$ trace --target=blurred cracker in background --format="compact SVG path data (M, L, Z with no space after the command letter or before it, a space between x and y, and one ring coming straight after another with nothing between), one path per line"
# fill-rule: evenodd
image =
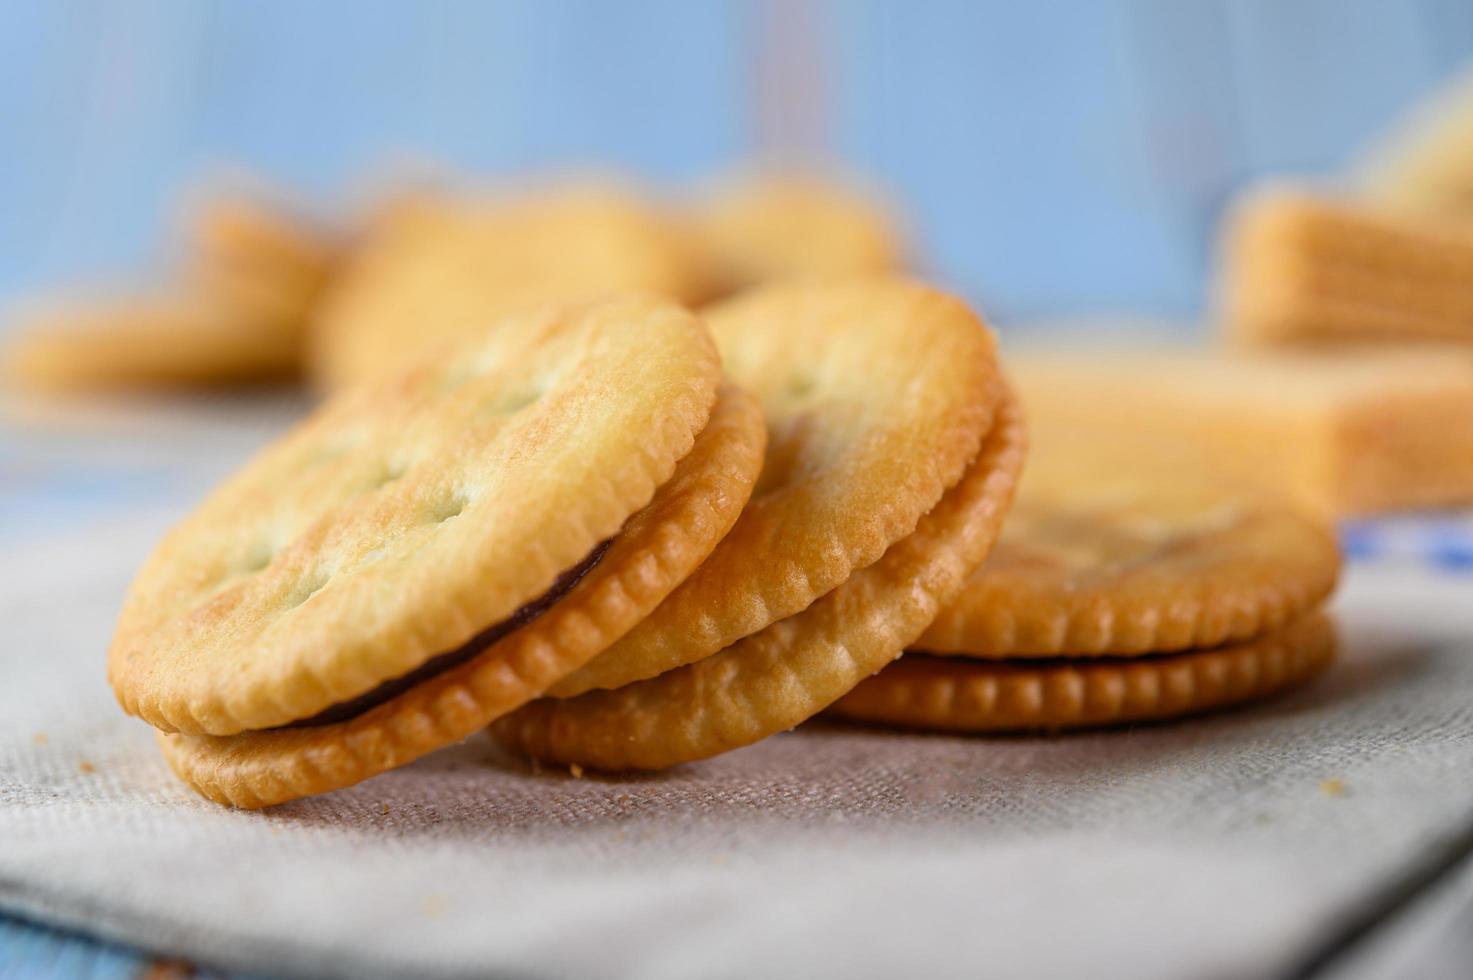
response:
M178 291L35 302L15 317L22 325L6 352L6 373L26 389L73 393L122 389L211 387L287 379L295 375L299 364L299 336L276 323L254 319L215 293Z
M340 232L326 222L303 213L289 202L275 200L266 192L205 195L189 212L183 231L185 245L184 275L242 309L257 311L263 319L276 320L304 332L312 309L334 271L346 245Z
M201 194L183 222L182 254L154 285L100 294L83 288L51 300L35 299L15 307L10 316L19 326L5 353L6 374L24 388L73 393L125 389L196 388L289 380L300 373L306 332L313 307L336 266L343 245L328 226L313 223L268 193L215 190Z
M729 291L779 278L841 276L893 273L906 267L907 249L899 217L878 195L835 177L821 177L815 172L771 170L729 179L710 188L694 209L695 226L717 266L721 291Z
M576 181L546 185L519 193L458 191L416 195L380 212L328 298L314 327L309 368L314 384L327 390L404 365L439 343L472 333L501 313L522 308L576 301L624 290L654 291L688 303L705 296L710 276L708 259L675 214L631 187L615 181Z

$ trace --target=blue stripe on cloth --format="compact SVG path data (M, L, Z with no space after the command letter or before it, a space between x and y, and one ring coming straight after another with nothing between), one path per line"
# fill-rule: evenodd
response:
M1473 510L1403 515L1346 522L1340 529L1341 544L1348 560L1360 562L1388 562L1420 564L1447 573L1473 575Z

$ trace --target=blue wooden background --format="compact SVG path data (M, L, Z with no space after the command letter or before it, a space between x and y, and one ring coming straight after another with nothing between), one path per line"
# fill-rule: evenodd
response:
M921 245L937 273L1006 317L1131 310L1185 315L1199 306L1214 218L1233 189L1259 173L1332 171L1410 101L1473 55L1473 4L1465 0L1043 0L787 0L510 0L384 3L356 0L219 2L0 0L0 297L40 284L125 271L145 255L180 184L221 163L245 164L318 195L335 195L376 160L420 157L487 172L604 162L658 179L691 180L759 150L821 149L889 185L914 213Z

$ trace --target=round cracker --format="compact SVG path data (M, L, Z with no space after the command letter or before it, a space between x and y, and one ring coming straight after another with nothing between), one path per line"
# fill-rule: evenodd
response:
M542 614L468 662L441 673L356 718L335 724L224 736L160 734L162 750L176 774L203 795L218 802L254 808L349 786L471 735L501 715L543 693L551 682L604 648L660 602L706 556L735 521L760 471L765 431L756 399L727 385L694 447L646 508L631 518L598 562L571 591Z
M898 656L961 586L970 570L986 556L1007 510L1024 454L1024 432L1016 405L1007 400L975 463L910 535L892 545L882 557L803 611L700 661L618 690L591 692L569 700L543 699L500 719L492 728L503 741L539 759L608 770L661 768L715 755L793 727L826 707Z
M37 306L20 314L24 327L7 352L8 372L26 386L59 390L203 387L280 380L299 373L307 315L332 267L338 247L324 232L256 196L214 197L192 215L186 234L193 249L185 282L178 290L152 295L108 297Z
M310 312L336 266L343 246L324 228L259 195L234 194L213 197L200 204L189 217L186 234L193 253L189 257L189 274L205 289L246 312L281 322L283 326L303 333Z
M308 360L315 383L330 390L399 368L416 358L426 341L457 337L478 330L486 315L587 299L622 290L645 290L688 301L703 291L704 266L679 225L632 192L612 186L580 185L545 191L520 199L436 197L422 201L372 226L368 238L330 291L314 328Z
M243 311L209 290L152 296L116 297L37 305L18 313L19 331L6 347L5 372L25 387L69 391L241 384L286 378L295 373L299 362L300 332Z
M795 174L763 174L728 182L714 189L696 209L695 226L718 268L721 281L737 286L793 277L825 277L896 273L905 266L904 237L893 214L870 195L831 180Z
M708 420L719 376L719 361L707 329L690 314L660 298L632 295L586 305L543 310L490 323L482 336L402 374L348 392L326 404L228 481L161 543L132 584L109 654L109 676L122 706L163 730L221 735L285 725L367 692L466 642L543 593L650 500Z
M1010 519L989 559L917 642L916 649L931 653L1003 658L1034 656L1125 656L1218 646L1277 629L1320 603L1334 588L1340 561L1332 529L1288 502L1255 488L1198 477L1169 465L1124 465L1111 454L1050 431L1039 436Z
M205 267L258 272L281 280L284 287L310 292L325 279L339 255L340 243L325 229L281 205L254 195L226 195L213 197L201 203L190 216L186 231L196 262Z
M616 645L553 689L554 696L569 697L596 688L615 689L701 659L808 607L911 532L969 464L992 421L998 386L992 336L960 300L912 282L880 278L765 287L706 313L729 375L762 400L769 430L767 460L756 492L731 533L687 582Z
M1240 644L1125 661L992 662L911 654L859 685L830 709L831 716L916 728L975 733L1065 730L1175 718L1263 698L1305 681L1330 665L1335 653L1334 630L1327 616L1316 612L1277 632Z

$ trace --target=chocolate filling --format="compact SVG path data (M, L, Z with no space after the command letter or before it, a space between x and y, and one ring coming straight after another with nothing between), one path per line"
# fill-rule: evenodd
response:
M506 619L482 631L456 649L434 656L410 672L388 681L350 700L332 705L313 716L278 727L287 729L323 726L349 721L391 700L430 678L467 662L488 649L491 645L542 615L576 586L578 582L600 562L613 538L599 544L578 564L560 574L548 591L522 606Z

